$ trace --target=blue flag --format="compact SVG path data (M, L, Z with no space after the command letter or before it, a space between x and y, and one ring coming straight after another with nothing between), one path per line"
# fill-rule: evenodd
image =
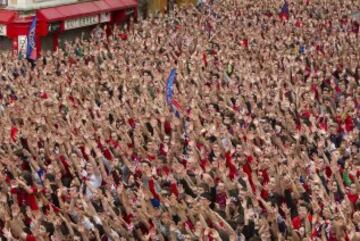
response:
M44 186L43 179L43 178L45 174L45 170L41 168L37 171L37 174L39 178L42 185L43 186Z
M158 199L154 198L153 198L150 200L153 207L155 208L159 208L160 206L160 201Z
M167 81L166 90L166 100L169 105L172 105L173 93L173 85L175 80L176 74L176 70L177 69L173 68L170 73L169 77Z
M299 50L300 54L304 54L305 52L305 47L302 45L301 45Z
M171 71L167 81L166 90L166 99L167 103L175 113L175 114L179 119L180 115L177 109L179 107L175 106L174 107L173 97L173 93L174 93L173 89L174 83L176 76L176 70L174 67Z
M283 7L282 5L281 14L283 14L288 15L289 13L288 3L289 2L285 1Z
M34 16L27 36L27 40L26 57L27 59L36 60L37 56L37 53L35 39L36 32L37 20L36 16Z

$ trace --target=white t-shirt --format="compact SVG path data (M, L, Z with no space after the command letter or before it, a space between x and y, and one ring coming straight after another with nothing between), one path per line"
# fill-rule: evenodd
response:
M92 174L89 178L89 185L90 185L95 189L100 187L102 182L102 178L99 174L99 176L97 176L94 174ZM90 189L88 188L86 188L86 195L89 199L92 195L92 193Z
M93 223L92 223L88 217L84 217L83 221L82 219L82 224L84 225L87 230L94 230L94 228L95 228Z

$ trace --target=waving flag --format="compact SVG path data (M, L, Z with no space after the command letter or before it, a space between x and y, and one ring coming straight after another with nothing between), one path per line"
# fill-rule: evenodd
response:
M169 77L167 81L166 88L166 99L167 103L175 113L175 114L178 118L180 116L178 111L181 107L176 100L173 99L173 89L174 83L176 76L176 70L177 69L173 68L170 73Z
M288 20L289 18L289 8L287 0L285 0L283 5L279 14L279 17L283 20Z
M173 95L173 85L175 80L176 74L176 70L177 69L173 68L170 73L169 77L167 81L166 90L166 100L169 105L173 104L172 103Z
M27 59L36 60L37 56L37 53L35 40L36 30L37 20L36 16L35 16L32 21L27 37L27 41L26 56Z

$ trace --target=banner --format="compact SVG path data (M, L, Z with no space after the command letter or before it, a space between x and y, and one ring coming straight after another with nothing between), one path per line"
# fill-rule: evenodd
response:
M178 109L181 108L179 104L176 100L173 99L173 94L174 90L173 89L174 83L176 76L176 70L174 67L171 71L167 81L166 88L166 99L167 103L178 118L180 117Z
M37 53L35 40L36 30L37 20L36 16L35 16L30 27L29 32L27 36L27 40L26 57L27 59L36 60L37 56Z
M168 104L168 105L172 105L173 93L173 85L175 80L176 74L176 70L174 67L171 71L167 81L166 88L166 100Z

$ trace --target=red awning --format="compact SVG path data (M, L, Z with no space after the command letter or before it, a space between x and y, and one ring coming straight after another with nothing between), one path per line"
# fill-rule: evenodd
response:
M66 18L75 16L76 17L84 16L92 14L97 14L101 12L99 8L92 2L85 2L83 3L75 4L71 5L68 5L57 7L58 12L59 12Z
M42 19L49 20L47 21L51 20L52 22L59 21L63 18L63 15L59 12L58 12L56 8L50 8L46 9L40 10L38 12L38 17L40 20Z
M124 9L128 8L135 7L137 6L137 2L134 0L104 0L108 5L115 9Z
M103 12L104 12L108 11L109 7L109 5L103 1L94 1L96 2L92 2Z
M0 23L2 24L6 24L10 22L16 15L16 12L15 11L7 10L0 10Z
M123 4L126 5L126 8L130 8L137 7L138 3L137 5L137 0L121 0L125 3Z
M109 12L138 6L136 0L102 0L100 1L94 1L68 5L38 10L39 20L44 20L50 22L62 21L66 19L93 15L105 12Z

